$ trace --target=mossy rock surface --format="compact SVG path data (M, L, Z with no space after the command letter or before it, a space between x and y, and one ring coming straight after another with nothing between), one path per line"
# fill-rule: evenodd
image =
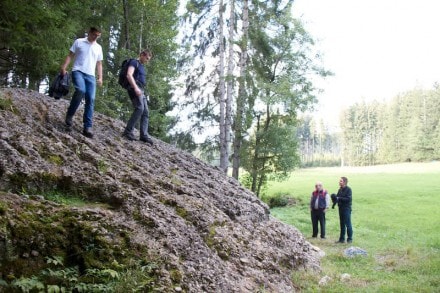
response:
M269 292L291 292L295 287L290 276L293 271L305 268L319 269L319 256L298 230L271 218L268 206L234 179L191 155L157 139L152 146L139 142L131 142L120 138L126 124L95 112L94 117L94 139L82 136L82 109L75 115L73 131L65 132L64 120L69 101L53 99L33 91L18 89L0 89L0 100L4 101L0 113L0 284L34 276L41 280L39 273L54 266L54 259L63 258L64 270L71 269L77 278L82 278L93 272L102 274L119 275L120 284L139 284L134 288L125 287L123 292L134 290L172 292L176 289L188 292L256 292L263 288Z

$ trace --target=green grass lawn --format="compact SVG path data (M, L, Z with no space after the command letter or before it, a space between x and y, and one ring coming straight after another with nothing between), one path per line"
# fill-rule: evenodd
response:
M321 259L322 273L298 272L293 275L295 283L300 285L305 292L440 292L440 162L420 164L415 163L359 168L323 168L303 169L293 172L289 180L284 182L270 182L266 196L285 195L298 199L299 204L282 208L272 208L271 214L282 221L298 228L312 244L322 249L327 255ZM352 244L335 244L339 236L339 223L337 207L327 213L326 240L310 238L312 231L308 202L316 181L322 181L325 189L332 193L337 193L338 181L341 176L347 176L353 192L352 222L354 233ZM355 246L368 251L368 257L345 258L342 251L351 246ZM318 281L326 275L332 279L326 286L319 286ZM349 280L341 281L340 276L345 273L352 275Z

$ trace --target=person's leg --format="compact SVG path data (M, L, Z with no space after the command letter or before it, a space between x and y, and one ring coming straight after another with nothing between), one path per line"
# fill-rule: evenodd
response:
M151 145L153 145L153 141L149 135L148 133L149 117L149 113L147 99L145 95L143 95L143 100L142 98L143 104L143 111L140 122L140 141L145 142Z
M72 119L85 95L86 88L84 79L82 73L78 71L73 71L72 74L72 80L75 90L66 114L66 125L70 127L72 126Z
M318 220L316 214L316 212L312 210L311 212L312 228L312 237L317 237L318 231Z
M83 73L85 84L85 104L83 120L85 130L88 129L92 128L93 124L93 118L94 108L96 89L96 81L94 76L85 74Z
M345 218L345 224L347 228L347 242L352 242L353 238L353 232L351 220L351 209L347 209L346 211Z
M149 136L148 133L149 113L149 111L146 97L143 94L142 99L142 106L143 110L140 121L140 138L145 138Z
M320 224L321 238L325 238L325 234L326 234L325 228L326 222L325 215L324 211L320 211Z
M144 96L139 97L135 95L135 93L131 90L129 90L128 93L129 95L134 109L130 118L127 123L126 127L123 134L125 136L131 140L135 140L136 139L134 136L133 132L136 124L140 119L143 113L144 109L142 98Z
M340 228L340 233L339 242L344 242L345 240L345 226L344 213L344 209L339 208L339 212Z

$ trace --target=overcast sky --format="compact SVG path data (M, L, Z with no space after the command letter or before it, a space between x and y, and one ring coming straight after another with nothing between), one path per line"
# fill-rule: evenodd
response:
M419 87L430 89L436 81L440 83L440 0L302 0L295 0L293 7L294 16L303 20L307 31L317 40L316 48L323 54L325 68L334 72L335 76L316 84L326 91L319 96L320 104L317 109L324 112L331 124L337 123L340 109L362 100L388 100L400 93Z

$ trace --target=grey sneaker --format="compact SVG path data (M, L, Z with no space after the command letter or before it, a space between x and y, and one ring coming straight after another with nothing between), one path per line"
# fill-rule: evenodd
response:
M92 131L91 132L91 128L84 128L83 133L83 135L89 138L93 138L94 135Z
M153 145L153 140L148 136L143 136L145 137L140 137L140 141L148 143L148 144Z
M128 140L130 141L134 141L137 140L133 133L130 133L124 132L122 136Z

